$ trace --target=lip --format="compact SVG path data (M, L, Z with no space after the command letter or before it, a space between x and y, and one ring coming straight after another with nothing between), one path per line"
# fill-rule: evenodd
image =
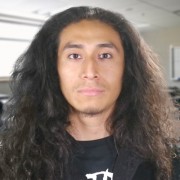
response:
M100 95L105 91L103 89L97 88L82 88L84 89L79 89L78 92L79 93L86 96L96 96Z

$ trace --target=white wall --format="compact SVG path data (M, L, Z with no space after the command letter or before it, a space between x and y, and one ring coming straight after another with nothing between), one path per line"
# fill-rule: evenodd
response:
M163 67L163 71L166 79L169 86L176 86L180 87L180 82L175 82L171 80L170 79L170 53L169 55L170 49L169 51L170 45L176 46L180 46L180 27L176 27L178 28L173 28L165 29L143 32L141 33L146 42L147 42L158 55L160 59L161 64Z

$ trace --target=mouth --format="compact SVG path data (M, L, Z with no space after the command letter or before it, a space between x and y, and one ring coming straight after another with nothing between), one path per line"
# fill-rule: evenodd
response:
M83 88L81 89L80 90L79 88L78 93L83 95L86 96L98 96L104 93L104 90L99 88Z

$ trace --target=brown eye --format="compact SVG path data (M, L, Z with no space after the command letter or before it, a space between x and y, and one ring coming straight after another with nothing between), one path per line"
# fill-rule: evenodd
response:
M112 55L108 53L103 53L98 56L100 60L101 59L111 59L112 57Z
M67 56L69 57L67 58L72 59L81 59L81 56L78 54L74 53Z

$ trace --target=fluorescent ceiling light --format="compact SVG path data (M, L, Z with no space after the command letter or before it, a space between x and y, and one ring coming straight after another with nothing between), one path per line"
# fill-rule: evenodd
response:
M141 23L133 21L131 21L132 25L138 28L138 29L150 27L150 24L148 23Z
M19 11L15 10L17 11L13 10L15 11L11 10L11 11L0 9L0 19L4 16L10 15L10 16L18 18L18 17L21 18L27 19L31 19L35 21L42 21L42 22L46 20L46 19L49 17L38 14L30 13L22 11Z
M0 38L3 39L5 38L12 39L27 40L31 41L33 38L35 34L36 34L40 27L31 26L20 24L14 24L2 22L0 22Z
M136 27L139 28L145 28L150 26L150 24L146 23L142 24L136 24Z

